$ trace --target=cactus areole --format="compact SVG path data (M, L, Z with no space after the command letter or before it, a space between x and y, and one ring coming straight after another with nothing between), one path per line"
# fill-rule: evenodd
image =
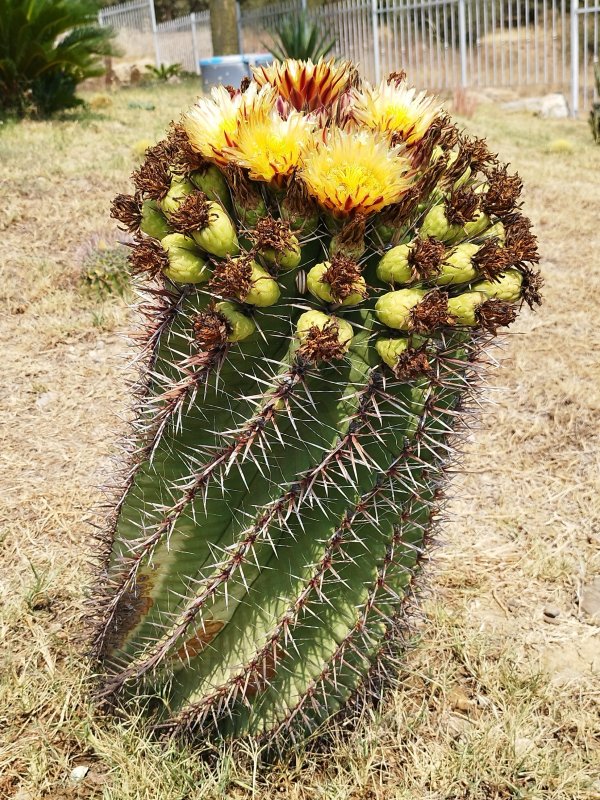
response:
M478 140L458 131L433 98L408 87L404 74L393 74L377 88L361 79L352 63L288 61L258 68L239 90L219 86L188 110L133 174L134 194L116 197L112 213L136 238L129 258L144 295L142 333L145 369L138 387L134 447L123 484L113 506L96 604L95 652L102 665L101 696L115 703L137 694L149 698L157 728L208 737L249 738L283 746L319 729L326 720L378 693L397 670L410 597L423 553L427 552L457 429L479 373L486 343L513 321L522 304L539 304L536 241L520 208L521 181Z

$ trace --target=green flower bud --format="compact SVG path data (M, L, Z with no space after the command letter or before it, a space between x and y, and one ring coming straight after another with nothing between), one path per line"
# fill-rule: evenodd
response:
M145 200L142 204L140 230L144 233L153 238L160 240L172 232L172 229L164 216L161 212L158 203L153 200Z
M476 310L483 304L487 298L484 293L476 291L470 291L448 299L448 309L449 313L459 325L473 326L477 325Z
M278 252L273 248L266 248L260 251L261 255L268 264L273 265L277 265L280 269L287 270L296 268L301 263L301 250L300 245L296 236L291 236L291 246L282 252Z
M457 189L461 187L467 183L471 176L472 172L470 167L467 167L460 177L457 179L453 185L453 188ZM452 166L458 157L458 151L451 151L449 154L447 166L448 168L452 167Z
M421 226L419 233L421 238L434 237L441 241L448 242L454 241L462 237L464 233L462 226L456 224L452 224L448 221L444 204L439 204L432 207L426 215Z
M505 228L502 222L498 221L493 225L485 231L485 238L497 237L498 241L498 245L503 246L505 242L506 238L506 233Z
M252 286L245 296L241 298L242 302L260 307L264 307L271 306L279 300L280 295L280 291L277 283L268 272L255 262L253 260L251 264L252 272L251 276Z
M222 173L216 166L211 164L204 169L192 172L189 176L189 180L200 190L204 193L209 200L220 202L225 207L231 210L232 207L229 189L226 181Z
M519 270L513 269L509 269L495 281L491 281L487 280L476 283L473 287L474 291L482 292L488 298L492 298L509 302L517 302L521 297L522 293L523 275Z
M316 265L308 272L307 279L307 288L313 296L327 303L337 303L344 307L352 306L360 304L365 297L366 285L365 279L361 276L357 277L353 284L356 288L356 291L351 293L340 302L333 297L331 290L331 286L328 282L323 280L323 276L332 265L328 262L324 262Z
M296 203L290 203L287 197L283 199L280 206L281 218L289 224L291 230L305 237L312 235L318 227L320 220L318 211L313 204L300 205Z
M491 221L488 215L479 210L476 213L474 220L465 224L464 229L465 236L470 238L478 236L487 230L491 225Z
M192 239L181 234L175 233L166 236L162 239L161 244L167 253L169 265L163 272L170 280L179 283L204 283L210 278L210 272L205 261L200 257Z
M268 215L268 211L264 201L261 195L256 192L245 198L245 203L243 204L235 197L233 201L233 205L235 213L241 224L244 228L251 229L256 227L257 223Z
M459 284L471 281L478 277L477 271L473 264L472 259L479 249L478 245L468 243L464 243L457 246L441 265L441 272L435 278L436 285L446 285Z
M353 335L353 329L350 323L343 319L338 317L329 315L317 310L310 310L302 314L299 318L297 324L297 335L301 343L306 343L310 330L315 327L321 330L332 321L337 325L338 333L338 342L342 347L344 351L348 351Z
M408 339L400 338L396 339L382 338L376 341L375 348L383 362L393 369L396 367L400 355L408 349Z
M223 301L216 304L215 309L227 318L231 331L226 339L230 342L237 342L245 340L253 334L256 330L256 325L252 319L240 311L239 307L235 303L227 301Z
M375 306L376 315L380 322L389 327L400 330L408 330L410 322L410 313L413 307L422 301L427 293L426 289L408 288L392 292L387 293L379 298Z
M171 184L168 193L160 202L160 206L163 212L168 215L177 211L179 207L186 197L196 191L192 183L181 176L176 175L171 178Z
M377 277L385 283L392 284L407 284L411 282L412 278L412 271L407 259L410 253L410 247L407 243L392 248L386 252L379 262L376 271Z
M240 252L235 228L230 218L220 204L215 202L209 202L209 223L199 231L195 231L192 235L199 247L206 252L222 258L228 255L236 255Z

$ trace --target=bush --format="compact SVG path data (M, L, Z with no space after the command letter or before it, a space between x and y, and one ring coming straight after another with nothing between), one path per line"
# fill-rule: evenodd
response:
M283 60L290 58L305 60L310 59L316 62L320 57L324 57L329 54L335 45L335 37L331 36L328 30L323 28L322 23L311 20L305 12L301 12L284 21L276 29L273 43L265 45L269 51L276 59Z
M0 0L0 112L21 115L47 116L82 103L75 95L77 84L86 78L102 74L104 68L98 59L112 53L113 32L97 25L97 5L95 0Z

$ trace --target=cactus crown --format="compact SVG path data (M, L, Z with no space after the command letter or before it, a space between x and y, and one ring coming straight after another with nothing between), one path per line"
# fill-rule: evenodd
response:
M520 179L509 174L483 142L458 132L433 98L414 92L398 72L376 88L360 80L352 64L287 62L261 69L237 91L219 87L189 110L133 175L135 194L116 198L111 212L136 238L130 262L147 297L141 339L147 367L139 385L133 455L112 510L96 607L95 651L104 666L103 697L113 699L144 690L153 697L158 727L289 743L392 677L406 616L405 605L436 514L453 435L479 368L482 344L514 319L522 302L539 303L538 256L530 225L519 209Z

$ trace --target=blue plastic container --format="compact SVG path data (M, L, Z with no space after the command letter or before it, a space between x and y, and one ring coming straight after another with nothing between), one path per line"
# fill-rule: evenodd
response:
M274 58L269 54L260 53L256 54L238 54L199 59L203 92L208 93L212 87L220 85L230 85L237 88L244 77L251 77L251 67L270 63Z

